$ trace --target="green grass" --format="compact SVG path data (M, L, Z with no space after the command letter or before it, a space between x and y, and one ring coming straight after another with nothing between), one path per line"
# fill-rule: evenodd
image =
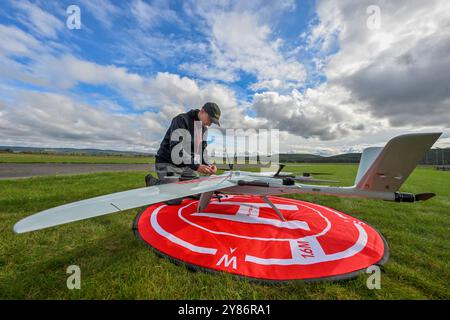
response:
M146 157L136 156L123 156L85 155L73 155L51 154L46 154L4 153L0 153L0 163L83 163L106 164L137 164L154 163L154 157L150 156Z
M381 280L381 290L369 290L366 286L367 274L362 274L352 280L340 282L308 283L295 282L279 286L262 285L238 279L228 274L194 273L157 256L136 240L131 230L131 222L140 209L78 222L36 232L19 235L12 233L12 225L20 219L43 209L86 198L142 186L144 172L108 173L71 176L47 177L0 181L0 299L228 299L449 299L450 225L450 172L437 171L431 168L420 167L414 172L402 189L411 192L436 192L438 196L427 202L411 204L320 196L296 196L292 197L320 203L357 217L370 224L385 236L389 243L391 252L390 261L385 265ZM352 184L357 169L356 165L322 165L288 166L285 171L326 171L334 174L320 177L338 179L344 184ZM81 290L68 290L66 286L66 268L73 264L81 266Z

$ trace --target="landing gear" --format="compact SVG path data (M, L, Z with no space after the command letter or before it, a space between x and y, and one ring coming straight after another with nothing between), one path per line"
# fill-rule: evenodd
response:
M274 210L282 221L286 221L286 220L282 214L278 209L267 197L268 196L261 196L262 199Z

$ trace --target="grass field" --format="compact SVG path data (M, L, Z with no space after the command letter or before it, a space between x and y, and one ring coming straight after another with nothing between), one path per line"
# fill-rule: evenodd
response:
M144 172L108 173L70 176L32 178L14 181L10 180L0 181L0 299L233 299L449 299L450 259L450 172L437 171L432 168L419 167L401 189L410 192L436 192L438 196L427 202L397 204L383 201L316 196L294 196L308 201L317 202L354 216L370 224L385 236L390 246L390 258L382 273L380 290L370 290L365 286L368 275L362 274L352 280L340 282L312 283L295 282L277 286L261 285L235 278L228 274L213 274L189 271L157 256L136 240L131 230L131 224L139 209L78 222L33 233L17 235L12 232L12 227L15 222L28 215L47 208L95 196L142 186ZM358 166L342 164L336 165L287 166L286 171L326 171L334 173L328 178L339 179L343 185L351 185ZM81 267L81 290L68 290L66 286L66 268L73 264Z
M148 157L134 156L121 156L79 155L48 154L36 154L14 153L8 153L0 152L0 163L85 163L108 164L137 164L154 163L154 157L150 156Z

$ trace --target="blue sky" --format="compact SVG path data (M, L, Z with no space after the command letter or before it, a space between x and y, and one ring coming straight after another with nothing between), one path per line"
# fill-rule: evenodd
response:
M358 150L366 146L383 143L390 137L404 132L439 130L444 132L443 143L448 141L448 119L439 115L448 107L449 95L445 88L446 76L442 76L429 93L417 98L407 96L432 75L427 69L441 69L448 62L443 60L437 65L433 58L441 52L434 39L449 40L448 32L441 28L448 19L445 1L431 1L424 17L422 3L412 7L407 2L359 1L347 0L335 5L330 1L146 1L142 0L118 1L20 1L4 0L0 8L0 34L4 40L0 48L0 57L3 62L0 68L0 145L91 147L149 151L155 151L171 118L177 114L211 100L217 102L223 110L223 124L228 128L280 129L282 151L330 154ZM374 30L365 25L369 15L366 8L373 3L379 6L383 15L381 27ZM80 7L81 29L70 30L66 25L67 8L70 4ZM427 28L416 24L417 31L407 34L406 26L425 19L434 22ZM424 58L420 53L420 43L430 43L430 49ZM418 61L399 68L398 61ZM420 72L415 83L407 74ZM405 119L404 113L413 114ZM383 71L390 67L390 74Z
M209 38L206 21L200 21L198 15L189 13L191 4L181 1L144 1L119 2L100 1L99 6L94 9L87 1L78 3L71 1L50 2L46 1L6 1L2 6L0 22L5 25L15 26L43 41L57 41L61 50L56 49L55 55L69 53L81 59L101 65L112 65L125 68L132 73L136 73L148 78L159 72L166 72L194 78L200 82L209 81L209 77L203 78L201 72L192 72L185 67L200 62L206 66L214 67L210 57ZM310 29L315 20L314 1L305 1L300 4L287 3L285 9L278 10L277 1L267 5L268 8L274 8L273 21L265 21L271 27L271 34L266 38L269 42L281 38L284 42L279 51L289 59L300 60L308 67L307 79L296 87L299 91L312 86L323 80L323 75L316 72L312 60L315 54L306 50L299 50L295 53L288 53L299 48L305 48L306 39L299 36ZM51 39L42 33L33 21L33 13L26 10L43 10L64 24L69 16L65 9L75 3L80 9L81 29L54 28L56 36ZM249 88L257 81L255 72L244 68L233 69L233 80L218 76L214 81L232 87L240 99L247 100L256 92L261 91ZM84 82L71 89L78 94L86 96L96 93L110 96L115 94L106 86L93 86ZM134 108L126 101L116 97L124 107ZM139 6L142 11L139 16L132 11ZM27 59L19 56L15 60L27 63ZM256 3L248 6L249 11L260 5ZM153 12L154 16L147 15L146 9ZM189 46L187 52L182 49Z

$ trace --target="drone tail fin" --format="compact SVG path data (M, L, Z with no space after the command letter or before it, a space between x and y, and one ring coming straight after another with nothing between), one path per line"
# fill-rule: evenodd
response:
M364 149L359 163L357 174L356 176L354 185L357 186L363 177L374 163L379 155L383 149L383 147L370 147Z
M395 137L388 142L384 148L378 147L373 147L365 149L362 154L354 186L356 189L368 191L387 191L396 192L406 180L411 173L436 141L440 137L441 133L414 133Z

